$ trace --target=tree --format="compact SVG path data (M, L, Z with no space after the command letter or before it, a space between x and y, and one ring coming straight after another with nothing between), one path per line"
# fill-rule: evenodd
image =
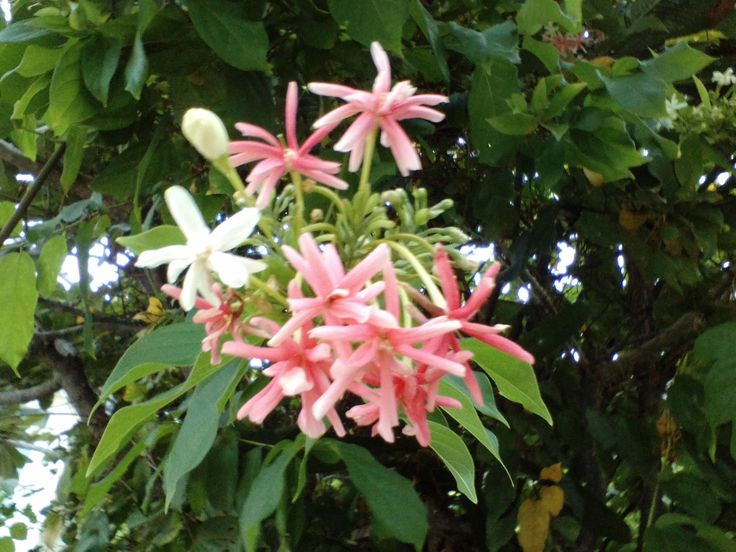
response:
M11 0L12 19L0 30L0 244L0 298L4 307L0 335L0 478L11 481L24 463L32 417L19 405L38 398L43 412L57 388L66 392L83 421L72 432L59 496L47 512L45 526L71 549L169 550L402 550L733 550L736 493L735 362L733 358L736 242L733 164L736 78L729 67L736 27L731 1L444 0L140 1L81 0L77 2ZM346 423L347 436L306 437L299 398L283 400L261 424L235 420L237 411L273 380L251 361L272 333L229 347L218 364L219 343L202 344L206 329L161 291L168 276L144 255L182 240L176 208L193 199L210 228L253 208L241 182L253 165L232 169L210 146L181 124L188 108L205 108L221 117L229 134L239 120L283 135L286 92L298 96L297 137L341 101L309 92L307 82L333 82L369 90L376 76L368 52L375 41L389 53L395 82L410 80L420 92L447 95L441 123L412 118L399 121L420 153L421 172L399 143L367 153L364 176L349 172L345 154L332 150L348 123L315 138L313 155L344 167L306 176L344 191L287 176L266 203L250 240L235 252L250 258L251 281L237 294L208 300L238 307L221 341L257 314L285 324L287 283L301 271L300 290L312 297L307 271L273 244L286 244L307 258L307 232L335 245L347 271L385 240L404 295L428 319L443 302L454 273L463 301L493 283L497 284L473 322L509 324L507 353L465 337L461 348L471 352L483 405L473 406L471 381L443 378L444 407L429 413L429 447L425 447L416 412L400 411L416 436L372 437L369 428ZM367 278L383 282L375 302L389 310L394 269L384 264ZM333 406L339 419L382 386L372 382ZM460 245L489 251L502 270L471 264ZM64 259L76 259L80 280L62 286L58 277ZM115 268L115 278L93 286L96 256ZM435 349L460 365L466 358L444 342ZM444 268L440 242L451 257L452 268ZM520 349L535 355L533 370Z

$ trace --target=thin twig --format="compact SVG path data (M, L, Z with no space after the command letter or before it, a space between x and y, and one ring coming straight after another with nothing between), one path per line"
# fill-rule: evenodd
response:
M60 389L61 385L59 377L55 375L51 379L38 385L22 389L16 389L0 392L0 405L14 405L23 403L42 398Z
M64 153L65 145L63 142L52 154L40 171L32 185L28 189L24 195L15 211L5 225L0 231L0 247L10 235L17 224L24 216L31 203Z

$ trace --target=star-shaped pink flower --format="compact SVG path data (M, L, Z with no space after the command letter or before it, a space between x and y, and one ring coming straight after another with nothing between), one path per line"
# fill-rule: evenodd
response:
M282 144L277 138L263 128L243 122L234 125L244 136L258 138L264 142L248 140L231 142L229 148L231 165L235 167L255 161L259 161L253 168L246 179L248 185L245 190L248 196L260 191L255 206L262 209L267 205L279 180L288 172L293 171L322 184L341 190L348 187L346 182L334 176L340 169L340 163L323 160L309 153L337 124L323 126L312 134L300 147L296 136L297 86L295 82L289 82L285 107L286 146Z
M375 128L381 128L380 140L382 145L390 148L401 174L406 177L411 170L421 170L421 162L413 144L398 122L405 119L419 118L438 123L444 119L444 114L428 107L449 101L446 96L435 94L425 94L415 95L416 89L409 81L402 81L391 87L391 70L388 56L378 42L373 42L371 46L371 54L378 73L371 92L359 90L346 86L328 83L310 83L307 88L318 95L338 97L347 103L326 114L314 123L315 128L333 128L343 120L357 114L360 114L333 148L337 151L350 152L349 171L357 171L362 162L366 141Z

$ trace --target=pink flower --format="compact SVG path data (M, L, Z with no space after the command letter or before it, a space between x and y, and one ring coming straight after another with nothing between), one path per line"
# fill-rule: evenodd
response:
M361 164L367 139L376 127L381 129L380 141L383 146L390 148L401 174L406 177L411 170L421 170L421 163L415 147L398 122L405 119L418 118L438 123L444 119L444 114L428 107L449 101L447 97L435 94L423 94L415 96L416 88L408 81L399 82L391 88L391 71L388 56L378 42L373 42L371 46L371 54L378 73L371 92L359 90L341 85L326 83L310 83L307 88L318 95L339 97L348 103L326 114L314 123L315 128L333 128L343 120L357 114L360 114L333 148L338 151L350 152L349 171L357 171Z
M260 190L256 204L257 208L264 208L270 200L277 182L288 172L293 171L328 186L338 189L347 189L347 183L334 176L340 169L339 163L322 160L308 153L337 125L326 125L315 132L299 147L296 136L297 89L296 82L290 82L287 91L285 110L286 146L270 133L261 127L241 122L234 125L244 136L257 138L264 141L232 141L229 146L231 166L235 167L255 161L259 161L253 168L246 179L248 183L245 192L250 195Z
M310 234L303 234L299 239L301 254L286 245L282 249L284 255L296 271L309 285L315 297L303 297L294 281L290 284L288 301L292 316L268 343L274 347L290 336L307 322L319 317L327 324L337 324L345 322L366 322L370 319L382 316L382 312L368 303L377 297L384 289L383 281L369 284L370 279L390 264L390 253L386 244L380 244L367 257L346 273L336 250L332 244L327 244L322 251Z
M208 301L199 297L195 299L194 307L199 310L192 319L194 323L204 324L206 335L202 342L202 351L211 352L211 360L213 364L219 364L220 360L219 351L219 343L223 336L228 334L237 339L242 339L242 334L263 335L258 330L250 327L241 320L243 303L239 295L233 289L223 293L221 286L212 284L212 293L219 301L219 305L213 305ZM167 295L177 300L181 298L182 290L172 285L166 284L160 289Z
M470 321L487 301L495 287L495 279L500 269L500 263L494 263L483 275L480 282L463 306L461 302L461 296L449 258L444 248L439 247L435 257L435 267L447 305L446 309L442 309L433 304L424 296L418 293L412 292L412 298L432 315L445 315L448 319L460 322L460 331L469 336L474 337L497 349L528 363L534 363L535 359L530 353L513 341L500 335L508 326L499 324L491 326ZM472 371L468 368L465 375L465 382L474 400L478 403L482 402L481 393ZM449 349L460 353L461 348L456 335L447 333L436 345L442 350Z
M229 341L223 345L223 353L245 358L266 360L273 363L262 372L273 379L265 387L242 406L237 416L240 420L247 417L254 423L261 424L285 396L301 396L301 409L297 419L297 423L302 432L313 438L317 438L326 432L326 427L322 419L326 414L338 436L345 436L345 431L339 416L334 408L327 409L321 417L316 417L313 413L313 406L316 401L326 390L330 383L328 372L333 359L331 348L326 344L317 342L309 338L308 333L311 325L305 325L299 335L299 341L292 339L285 340L277 347L260 347L251 345L241 341ZM271 332L278 329L278 325L270 321L255 319L253 323L271 327Z

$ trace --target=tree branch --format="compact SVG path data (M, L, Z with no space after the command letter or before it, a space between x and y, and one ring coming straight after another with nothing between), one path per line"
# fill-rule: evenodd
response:
M62 387L58 375L55 374L51 379L38 385L23 389L16 389L0 392L0 405L13 405L20 404L34 400L40 399L56 391Z
M65 145L63 142L52 154L38 174L34 182L27 190L15 211L5 225L0 231L0 247L3 244L17 224L23 217L33 200L64 153Z

